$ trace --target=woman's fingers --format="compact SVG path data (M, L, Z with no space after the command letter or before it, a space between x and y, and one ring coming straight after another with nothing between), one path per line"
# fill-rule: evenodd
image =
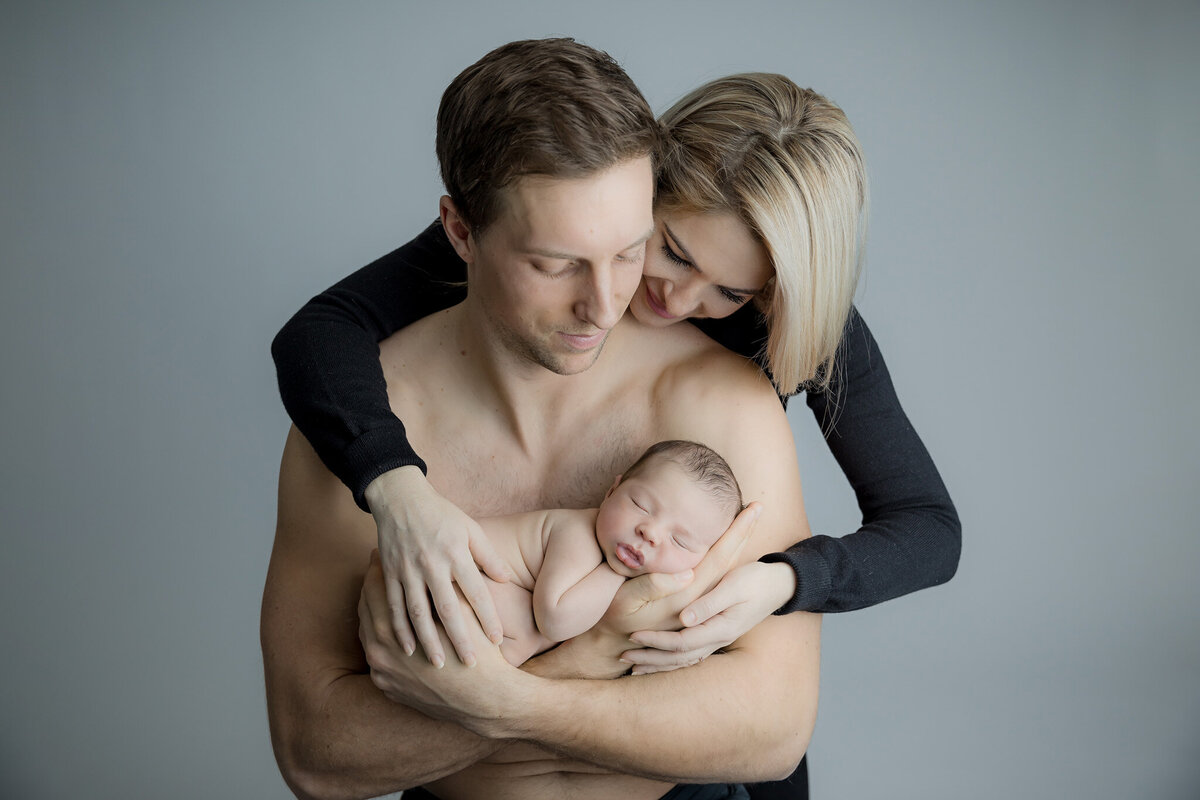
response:
M738 580L740 571L734 570L726 575L717 586L685 607L680 614L680 623L689 628L706 623L711 619L735 606L753 599L757 587Z
M507 582L513 578L512 572L509 566L496 550L480 526L472 521L473 527L469 528L468 539L468 545L475 565L493 580L501 583Z
M726 574L736 561L738 555L748 540L761 512L761 504L753 502L740 512L720 539L716 542L696 568L697 584L710 587L714 585Z
M457 565L454 578L467 601L473 610L484 633L493 644L500 645L503 640L503 626L492 595L482 574L472 561Z
M405 599L408 616L417 639L430 662L439 667L444 665L445 657L440 638L437 632L430 600L430 591L427 590L424 578L413 570L402 568Z
M387 598L391 623L397 639L406 654L411 655L415 652L416 640L409 618L403 585L397 580L386 581Z

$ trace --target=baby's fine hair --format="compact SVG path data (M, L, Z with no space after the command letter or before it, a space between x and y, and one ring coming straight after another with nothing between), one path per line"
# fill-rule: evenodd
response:
M731 522L744 507L740 487L731 468L722 456L708 446L697 442L684 440L665 440L651 446L623 473L623 481L632 478L644 469L648 463L657 458L668 460L679 466L704 488L724 507L729 509Z

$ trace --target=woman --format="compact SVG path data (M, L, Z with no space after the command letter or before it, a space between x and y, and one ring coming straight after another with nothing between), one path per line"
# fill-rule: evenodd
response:
M643 279L629 309L645 325L671 325L688 318L718 342L759 362L783 400L803 389L830 447L855 490L865 524L847 537L813 536L787 550L731 571L714 590L683 610L684 632L643 632L633 637L648 647L624 654L638 673L692 664L738 637L771 613L850 611L948 580L957 568L961 532L953 506L929 456L902 412L875 341L851 304L859 270L867 195L866 175L856 137L840 108L778 75L748 74L720 79L694 90L661 118L672 145L661 162L656 204L657 231L647 247ZM476 564L498 581L506 571L475 523L434 491L423 478L424 467L389 408L376 343L394 330L463 298L465 269L437 223L407 245L345 279L306 305L280 332L272 346L285 407L327 465L353 491L360 506L374 513L399 642L411 653L419 640L433 661L443 657L429 605L454 596L454 581L467 588L481 579ZM482 602L474 610L485 630L498 642L500 631L494 609ZM465 621L443 613L442 620L453 642Z

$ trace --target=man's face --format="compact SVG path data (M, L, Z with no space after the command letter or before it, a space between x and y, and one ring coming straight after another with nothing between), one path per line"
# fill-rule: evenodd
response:
M730 512L693 478L671 460L656 458L627 480L617 479L599 508L596 521L596 536L607 563L618 574L628 577L657 572L674 573L695 567L731 523Z
M623 315L641 279L646 242L655 230L652 214L653 174L649 157L628 161L587 177L567 179L534 176L521 179L506 192L503 211L474 244L469 293L480 305L484 323L504 347L518 358L560 374L576 374L595 363L609 332Z

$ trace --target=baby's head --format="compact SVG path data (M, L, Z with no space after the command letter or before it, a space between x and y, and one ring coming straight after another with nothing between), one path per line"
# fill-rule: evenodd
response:
M670 440L653 445L615 481L600 506L596 522L596 535L610 568L627 578L651 572L678 573L696 566L743 508L740 489L730 467L720 455L705 445L690 441Z

